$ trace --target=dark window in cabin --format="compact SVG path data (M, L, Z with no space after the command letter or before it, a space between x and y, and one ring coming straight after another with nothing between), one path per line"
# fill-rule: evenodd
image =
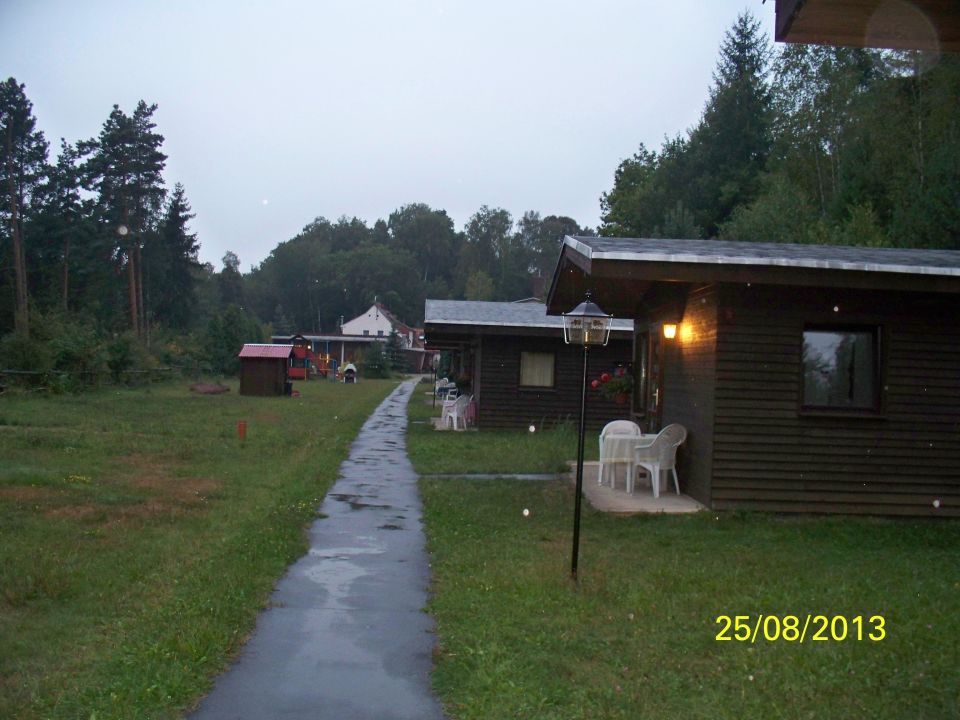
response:
M554 387L555 353L521 351L520 356L520 387Z
M813 410L843 410L876 412L880 410L879 395L879 356L880 335L878 327L809 327L803 333L803 408Z

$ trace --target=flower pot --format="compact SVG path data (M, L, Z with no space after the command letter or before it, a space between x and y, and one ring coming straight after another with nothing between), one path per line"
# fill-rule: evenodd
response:
M614 399L617 405L626 405L629 399L629 395L625 393L621 393L614 396Z

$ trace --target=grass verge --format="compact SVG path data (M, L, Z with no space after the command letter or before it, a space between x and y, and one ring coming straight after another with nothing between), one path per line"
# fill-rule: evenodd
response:
M430 422L431 418L440 416L441 410L439 400L434 408L430 398L430 387L423 383L417 386L408 407L409 424L407 439L407 450L412 463L419 474L489 473L553 473L567 471L567 461L576 458L577 435L575 426L569 423L537 428L533 432L484 430L463 432L436 431ZM596 437L588 435L585 447L585 460L596 460L598 456Z
M690 516L609 516L584 507L578 588L569 579L574 492L569 483L492 480L420 479L434 583L430 611L437 623L438 641L434 685L453 719L501 718L560 719L615 718L943 718L960 716L960 523L833 517L783 517L763 514L701 513ZM839 622L815 642L816 621L803 642L783 640L771 621L767 641L761 625L758 639L718 641L718 616L748 616L751 629L759 616L798 616L801 629L808 614L847 619L846 640ZM882 615L885 634L881 641L868 639L879 634L868 618ZM861 641L852 618L863 617ZM475 470L464 460L461 472ZM438 432L436 445L448 440Z
M183 384L51 398L8 396L0 400L0 699L0 718L130 718L175 717L208 689L211 677L242 644L278 576L306 549L304 527L313 517L363 421L396 383L369 380L354 386L300 382L301 398L240 398L235 383L229 395L192 396ZM247 420L247 440L242 446L237 437L237 420Z

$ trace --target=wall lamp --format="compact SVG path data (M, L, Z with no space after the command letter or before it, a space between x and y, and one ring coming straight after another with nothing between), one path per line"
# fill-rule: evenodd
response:
M664 323L662 326L663 331L663 335L665 339L671 340L675 338L677 334L677 323Z

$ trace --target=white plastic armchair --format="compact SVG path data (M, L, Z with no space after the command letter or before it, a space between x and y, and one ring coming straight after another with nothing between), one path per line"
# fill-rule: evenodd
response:
M634 472L634 449L641 435L641 429L636 423L626 420L616 420L607 424L601 432L599 440L599 457L598 484L603 484L605 469L610 469L610 483L613 488L616 482L616 463L626 463L627 467L626 483L630 486Z
M670 424L661 430L651 442L636 445L634 460L636 465L643 468L650 474L652 490L654 498L659 498L660 470L670 470L673 476L676 492L680 494L678 478L676 470L676 449L686 440L687 432L685 428L678 424ZM632 473L628 478L627 492L633 493L634 477Z
M448 415L448 419L451 425L453 430L458 430L458 425L462 425L462 429L466 430L467 421L466 423L467 409L469 404L472 400L472 395L460 395L453 403Z

